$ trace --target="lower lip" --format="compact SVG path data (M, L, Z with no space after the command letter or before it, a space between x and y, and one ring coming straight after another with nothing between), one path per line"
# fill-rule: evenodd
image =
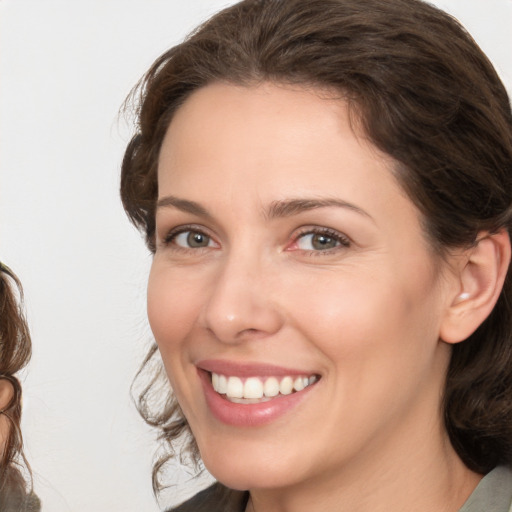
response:
M199 370L199 373L205 394L207 404L215 418L228 425L240 427L253 427L267 424L272 422L284 415L299 404L308 395L310 391L315 385L306 387L302 391L280 396L269 401L251 404L243 404L231 402L214 391L211 382L211 376L207 371Z

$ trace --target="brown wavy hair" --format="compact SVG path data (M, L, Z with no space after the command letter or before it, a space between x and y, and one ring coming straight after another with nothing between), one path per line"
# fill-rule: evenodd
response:
M31 477L30 468L23 452L23 440L20 426L22 409L21 404L22 388L15 374L29 363L31 355L31 340L26 320L23 311L23 293L20 281L10 268L0 262L0 379L9 381L13 391L11 399L3 408L0 413L8 422L8 433L3 442L4 446L0 448L0 511L20 511L26 509L27 501L27 494L31 488Z
M395 177L422 214L426 236L441 257L449 248L471 246L480 231L512 230L512 115L508 95L493 66L465 29L452 16L420 0L246 0L225 9L195 30L188 38L159 57L128 98L126 108L134 105L138 130L127 147L122 165L121 200L130 219L144 234L149 250L155 251L155 208L158 191L157 166L161 143L174 114L194 91L216 81L251 87L265 81L338 91L372 143L395 160ZM462 460L470 469L484 474L499 464L512 464L512 284L509 271L500 297L491 315L467 340L454 346L444 397L445 423L452 442ZM182 435L187 441L183 449L197 459L197 448L176 399L164 390L157 348L153 346L138 375L146 383L138 392L139 409L145 420L160 430L160 438L170 449ZM171 455L167 452L156 463L153 474L154 489L159 489L158 473Z

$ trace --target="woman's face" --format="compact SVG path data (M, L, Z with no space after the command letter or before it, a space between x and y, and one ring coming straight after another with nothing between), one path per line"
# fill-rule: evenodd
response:
M252 88L213 84L194 93L176 113L163 143L158 168L159 196L156 249L148 286L149 320L173 388L196 439L205 465L220 481L234 488L273 488L328 481L342 472L397 463L397 459L426 454L443 434L440 402L450 350L439 338L439 329L457 283L433 254L421 229L418 211L402 191L391 172L392 162L357 134L357 121L352 128L345 103L314 91L268 84Z

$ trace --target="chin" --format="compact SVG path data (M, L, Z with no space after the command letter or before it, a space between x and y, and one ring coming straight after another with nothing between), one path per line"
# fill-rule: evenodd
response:
M265 449L255 446L252 451L246 445L245 449L233 450L224 449L221 453L215 449L213 454L206 450L201 453L204 465L216 480L229 488L237 490L285 488L303 479L303 468L299 468L299 462L282 456L281 452L270 447Z
M284 488L292 483L283 479L273 471L268 468L262 471L256 471L249 467L244 470L227 466L220 468L214 468L210 469L207 465L207 468L214 477L218 481L230 489L239 490L263 489Z

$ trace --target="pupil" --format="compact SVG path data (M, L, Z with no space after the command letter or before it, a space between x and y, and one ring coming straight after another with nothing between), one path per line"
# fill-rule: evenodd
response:
M187 242L190 247L204 247L208 245L208 237L200 233L198 233L190 232L187 238Z
M331 237L321 234L317 234L315 235L314 235L312 240L312 244L315 249L325 250L326 249L334 248L336 244L336 240L335 240Z

